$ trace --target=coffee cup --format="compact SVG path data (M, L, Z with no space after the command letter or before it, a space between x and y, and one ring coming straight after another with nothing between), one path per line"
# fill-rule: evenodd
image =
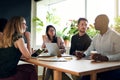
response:
M90 55L91 60L94 54L98 54L98 52L96 51L92 51L91 50Z

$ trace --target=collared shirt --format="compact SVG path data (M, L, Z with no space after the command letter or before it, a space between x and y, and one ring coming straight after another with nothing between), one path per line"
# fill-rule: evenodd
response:
M93 38L93 40L90 46L86 52L85 53L86 55L90 55L90 51L96 50L97 52L103 55L108 57L110 61L120 60L120 34L109 28L108 28L107 32L102 35L99 34Z

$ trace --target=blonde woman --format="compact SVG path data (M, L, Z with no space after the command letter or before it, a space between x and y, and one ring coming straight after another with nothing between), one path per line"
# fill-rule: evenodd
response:
M3 36L2 45L0 49L0 80L37 80L37 74L34 66L30 64L17 65L19 60L20 60L20 59L23 54L23 57L27 59L31 58L31 55L29 51L25 45L25 43L22 35L23 35L24 30L23 25L26 26L26 22L24 18L19 16L15 16L10 19L6 25L6 26L3 32L4 35Z
M22 32L23 36L23 37L25 41L26 46L28 49L30 53L32 53L31 46L31 33L25 29L27 29L26 22L26 20L24 19L22 23L24 24L20 26L24 27L23 28L23 34Z

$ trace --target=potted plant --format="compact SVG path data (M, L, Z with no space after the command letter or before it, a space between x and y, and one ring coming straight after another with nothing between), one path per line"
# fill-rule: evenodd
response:
M62 30L62 36L64 40L66 46L69 46L70 40L72 36L73 35L77 33L78 31L76 25L77 21L73 20L69 20L71 21L70 25L69 25Z

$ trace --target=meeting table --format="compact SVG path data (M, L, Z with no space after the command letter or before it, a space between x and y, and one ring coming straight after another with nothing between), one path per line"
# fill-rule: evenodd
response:
M97 80L97 73L108 71L116 69L119 69L120 67L120 61L110 62L94 62L93 60L82 58L84 59L77 60L75 56L65 56L67 57L63 56L65 57L39 57L28 59L29 60L21 59L23 60L30 63L34 64L38 66L46 67L52 69L53 69L54 73L54 80L62 80L62 75L61 73L63 72L78 76L90 75L90 80Z

